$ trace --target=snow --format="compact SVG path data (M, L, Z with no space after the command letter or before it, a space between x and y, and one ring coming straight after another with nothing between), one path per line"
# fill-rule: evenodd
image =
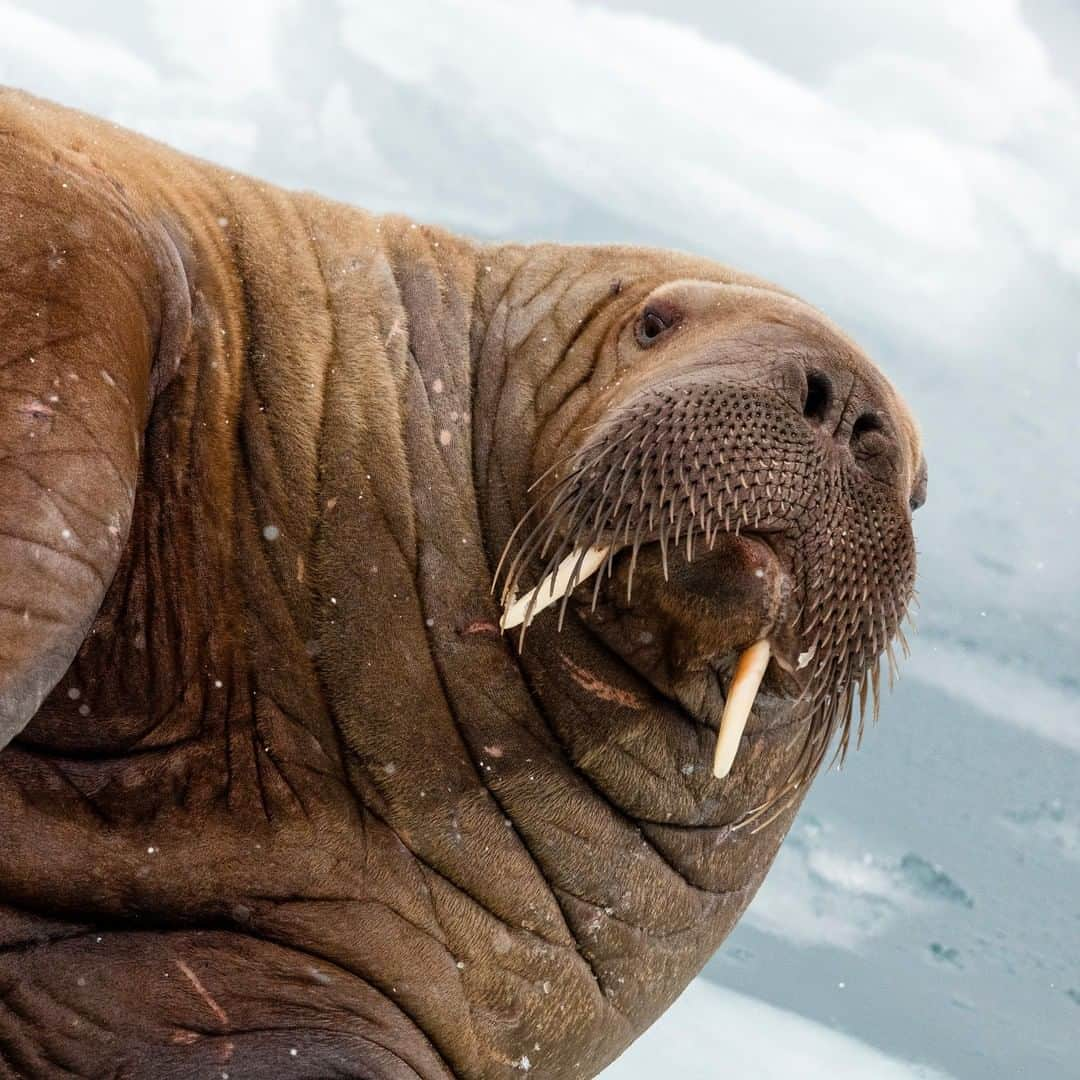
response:
M896 1060L846 1034L701 979L690 986L668 1012L635 1044L634 1051L623 1056L601 1074L604 1080L643 1080L660 1076L677 1077L681 1080L712 1080L719 1076L764 1080L926 1080L947 1080L947 1074L927 1066Z
M934 686L947 696L965 701L996 721L1015 726L1075 754L1080 754L1080 708L1075 685L1063 680L1056 685L1007 660L985 657L970 649L943 643L936 643L914 655L911 672L914 676Z

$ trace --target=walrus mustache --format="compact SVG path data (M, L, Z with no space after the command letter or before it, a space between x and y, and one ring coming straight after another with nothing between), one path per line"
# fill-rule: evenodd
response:
M534 617L558 602L558 630L562 628L571 593L592 577L592 610L596 609L603 580L612 576L615 556L629 550L626 595L630 603L638 555L647 542L659 545L664 580L668 580L670 551L684 544L687 563L694 558L695 545L711 550L720 533L783 533L795 540L793 573L801 602L794 617L799 641L806 643L794 666L810 675L801 696L792 704L809 715L808 735L795 765L777 793L750 817L791 798L820 768L836 733L840 732L833 762L843 763L851 745L861 746L867 714L879 716L882 657L887 658L890 689L898 668L893 641L910 653L901 626L914 600L914 546L909 527L873 490L853 490L851 481L815 464L814 455L793 415L766 405L748 387L669 387L622 411L617 419L539 477L529 491L553 479L549 491L531 504L507 541L495 573L495 589L501 580L502 630L520 628L519 649ZM769 662L775 654L767 638L746 646L736 659L717 735L712 772L720 779L729 773ZM534 563L540 566L538 583L519 595L523 576ZM832 514L808 514L807 506L832 507Z

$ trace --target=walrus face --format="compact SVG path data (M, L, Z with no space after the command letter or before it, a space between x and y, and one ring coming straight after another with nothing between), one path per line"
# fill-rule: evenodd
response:
M837 729L841 757L849 747L854 700L860 704L859 736L869 697L876 715L882 655L893 665L893 647L912 596L916 561L910 514L925 498L926 476L917 429L904 403L878 369L818 313L794 299L762 288L678 280L650 290L619 312L607 336L585 406L567 400L545 429L566 434L541 446L535 501L521 521L503 559L504 628L527 627L542 609L558 602L560 627L569 603L624 663L702 722L719 726L712 771L722 779L732 767L746 724L775 727L798 717L807 722L805 740L788 774L773 777L761 810L797 790L818 768ZM518 595L533 567L539 583Z

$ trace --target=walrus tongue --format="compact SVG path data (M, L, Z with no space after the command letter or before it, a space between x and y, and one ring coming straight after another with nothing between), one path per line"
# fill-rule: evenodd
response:
M740 653L728 691L719 727L714 756L713 771L715 777L724 779L730 771L739 747L744 729L771 656L771 647L768 640L760 640Z

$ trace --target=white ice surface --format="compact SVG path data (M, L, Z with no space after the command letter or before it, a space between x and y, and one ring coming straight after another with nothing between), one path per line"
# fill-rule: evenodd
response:
M658 1080L663 1077L681 1080L717 1080L718 1076L752 1080L949 1080L945 1073L925 1065L896 1060L846 1034L720 986L701 980L692 984L669 1011L635 1045L632 1053L624 1055L600 1075L606 1080Z

